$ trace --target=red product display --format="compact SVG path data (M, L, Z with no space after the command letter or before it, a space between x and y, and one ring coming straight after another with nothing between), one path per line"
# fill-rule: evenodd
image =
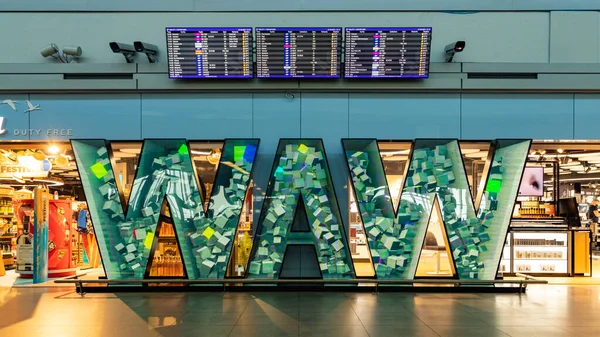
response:
M48 276L52 278L71 276L76 274L76 261L72 261L72 248L71 239L74 233L71 223L72 219L72 201L62 200L50 200L49 205L48 264ZM33 199L22 200L14 201L13 205L19 220L22 223L28 209L33 209ZM32 278L32 271L20 271L20 277L25 278ZM30 224L22 224L30 227L30 233L34 233L33 222L33 216Z

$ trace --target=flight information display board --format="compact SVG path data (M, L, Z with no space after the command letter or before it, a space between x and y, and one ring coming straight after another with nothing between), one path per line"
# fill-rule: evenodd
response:
M253 78L252 41L252 28L166 28L169 78Z
M256 28L256 45L257 77L262 78L340 78L340 73L342 33L342 28Z
M429 70L431 42L431 28L346 28L345 45L345 78L428 78Z

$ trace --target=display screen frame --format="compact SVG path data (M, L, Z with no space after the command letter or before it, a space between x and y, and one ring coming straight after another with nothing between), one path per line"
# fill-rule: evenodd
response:
M342 56L342 51L344 44L344 32L343 27L256 27L255 29L256 59L256 78L261 79L325 79L323 80L332 79L339 79L343 77ZM286 32L298 32L327 31L338 32L339 36L339 41L337 49L337 59L338 63L337 70L338 76L324 75L277 75L261 76L258 72L258 62L259 34L265 31Z
M170 79L195 80L233 79L254 79L254 59L253 55L254 35L253 27L165 27L165 35L167 47L167 55L168 75ZM171 63L170 56L172 52L169 48L168 43L168 34L175 31L176 32L204 31L213 32L249 32L249 41L248 45L249 65L250 66L249 75L213 75L215 76L207 75L186 75L176 76L171 71Z
M523 174L519 188L518 195L520 197L542 197L544 194L543 182L544 180L544 167L540 166L526 166L524 169ZM529 181L532 177L540 187L540 192L535 192L533 187L531 187Z
M425 79L429 78L431 58L432 27L358 27L345 27L344 34L344 71L343 78L348 79L414 79ZM348 61L349 50L348 45L349 41L348 37L350 32L368 32L370 31L375 32L379 31L384 32L420 31L429 31L429 36L428 43L426 69L427 70L425 75L387 75L383 76L361 75L349 75L346 71L350 65Z

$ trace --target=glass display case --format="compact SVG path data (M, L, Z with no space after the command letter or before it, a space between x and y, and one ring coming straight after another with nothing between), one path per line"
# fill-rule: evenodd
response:
M498 271L499 276L520 273L534 275L561 276L572 276L576 275L591 276L590 246L591 242L589 229L570 228L555 219L544 223L540 221L531 221L527 223L513 220L510 231L506 239L502 257Z
M560 232L512 232L514 268L514 272L519 273L550 273L565 274L569 273L568 262L569 255L568 248L568 232L564 231Z

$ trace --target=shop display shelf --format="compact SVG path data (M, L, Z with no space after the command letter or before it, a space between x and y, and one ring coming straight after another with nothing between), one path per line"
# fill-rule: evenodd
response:
M565 245L516 245L513 247L518 248L551 248L549 247L556 248L567 248L567 246Z
M161 241L168 241L170 242L177 241L176 237L159 237L158 240Z
M516 261L536 261L540 260L541 261L566 261L566 258L530 258L528 259L518 258L513 259Z

